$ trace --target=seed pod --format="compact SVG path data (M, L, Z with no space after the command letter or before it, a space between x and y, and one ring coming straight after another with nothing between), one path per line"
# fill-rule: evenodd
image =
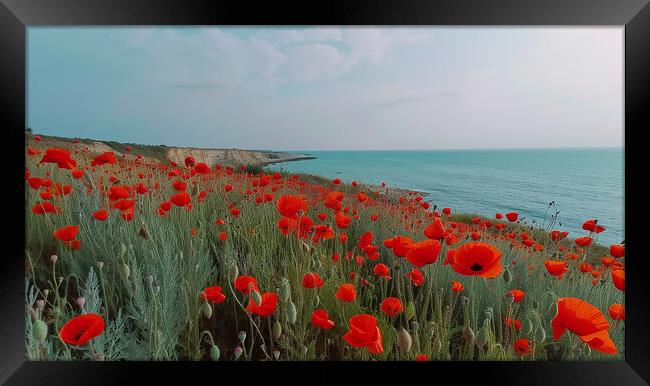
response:
M149 234L147 230L143 227L139 230L139 233L138 233L141 237L145 239L149 239Z
M211 318L213 310L211 305L207 302L204 302L201 307L202 315L203 313L204 318L209 319Z
M281 284L280 297L280 299L284 302L288 301L291 297L291 290L289 281L286 279L284 279Z
M85 298L83 297L78 297L76 300L77 305L81 308L83 308L85 304Z
M101 271L103 269L104 263L103 261L97 261L96 263L97 269Z
M253 300L257 305L261 305L262 303L262 299L261 294L257 291L252 291L251 296Z
M297 310L295 304L291 301L289 301L287 305L286 313L287 319L292 325L296 322L297 314Z
M58 258L59 257L55 254L54 254L50 256L50 259L53 264L55 264L57 262Z
M402 351L407 353L410 352L412 345L412 340L410 334L402 327L400 327L397 333L397 342L398 346Z
M48 332L48 328L45 322L39 319L33 323L32 328L32 335L33 339L39 343L43 343L45 340L47 336Z
M240 331L238 334L238 338L242 344L245 342L247 335L245 331Z
M464 340L469 344L473 344L474 343L475 335L473 331L470 326L465 326L464 330L462 335Z
M280 355L280 351L276 350L273 351L273 356L276 361L279 359Z
M511 278L511 273L509 269L510 268L505 268L503 275L503 279L506 283L510 282L512 277Z
M127 264L123 263L121 267L121 272L122 278L127 281L130 275L130 268Z
M43 294L45 298L47 298L49 294L49 288L48 290L47 288L43 290Z
M535 332L535 340L540 343L544 341L546 337L546 333L543 327L541 326L539 326Z
M478 331L475 340L476 345L481 348L487 343L487 332L485 326Z
M238 267L234 261L230 266L229 269L229 277L230 281L234 282L238 276L239 270L238 272Z
M210 356L213 361L218 361L220 357L220 350L218 346L216 345L212 345L210 351Z
M281 324L276 320L274 324L273 325L272 330L273 338L277 340L281 336L282 330Z
M157 295L160 291L161 287L160 285L156 285L152 287L152 288L154 295Z
M417 333L419 328L419 323L416 321L412 321L411 324L411 330L414 332L412 333Z

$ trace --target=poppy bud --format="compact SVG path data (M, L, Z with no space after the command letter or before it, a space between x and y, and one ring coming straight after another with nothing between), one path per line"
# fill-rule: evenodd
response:
M398 346L402 351L407 353L410 352L412 344L412 340L410 334L402 327L401 326L397 333L397 342Z
M278 360L280 355L280 351L276 350L274 350L273 353L274 359L277 360Z
M541 326L537 328L537 329L535 332L535 340L540 343L544 341L546 337L546 333L543 327Z
M511 273L509 269L509 268L506 267L504 270L503 276L503 280L507 283L511 281Z
M125 263L123 264L122 265L121 274L124 280L128 280L128 279L130 275L130 267Z
M234 282L239 275L238 267L236 263L234 262L230 265L229 270L229 277L231 282Z
M45 301L41 299L36 301L36 310L38 311L42 311L44 309Z
M317 295L316 294L313 300L313 307L315 308L319 306L320 301L320 297Z
M412 319L414 317L415 313L415 307L413 303L414 302L407 302L405 309L405 312L408 320Z
M47 288L43 290L44 297L47 298L49 294L49 288L48 290Z
M126 252L127 248L126 247L123 243L120 243L116 245L116 252L119 258L123 257Z
M212 345L210 351L210 356L213 361L218 361L220 356L220 350L217 345Z
M280 323L276 320L272 328L272 332L274 339L278 340L282 332L282 328Z
M58 284L61 284L63 280L63 278L64 277L60 276L58 277L57 278Z
M243 351L243 350L241 346L237 346L234 350L235 358L236 361L241 355Z
M143 227L142 227L139 232L139 234L142 238L147 239L149 238L149 234L147 230Z
M411 324L411 330L415 333L417 333L418 329L419 329L419 325L417 321L412 321Z
M487 342L487 332L485 326L483 326L478 332L476 336L475 342L478 347L482 348Z
M37 319L32 326L32 335L33 339L39 343L43 343L44 342L46 338L48 333L48 329L46 324L43 320Z
M241 343L243 344L245 342L247 335L245 331L240 331L238 335L238 337Z
M288 280L284 279L282 282L281 286L280 295L280 299L284 302L288 301L290 299L291 295L290 284Z
M102 261L97 261L96 263L97 269L101 271L104 265L104 262Z
M462 334L464 340L469 344L473 344L475 337L475 335L473 331L470 326L465 326L465 327Z
M486 310L484 311L485 319L488 320L489 320L493 318L493 315L491 310Z
M534 309L538 309L539 305L539 302L537 300L533 300L532 303L533 310Z
M252 291L251 294L251 296L253 300L257 305L261 305L262 303L262 299L261 294L257 291Z
M297 310L295 305L292 301L288 301L287 308L286 312L287 320L292 324L296 322L297 314Z
M211 306L208 302L204 302L201 307L201 310L203 315L206 319L210 319L212 315L212 311L213 311Z
M54 265L57 262L58 256L54 254L55 255L51 255L50 258L51 261Z
M81 308L83 308L85 304L85 298L83 297L78 297L76 300L77 305Z

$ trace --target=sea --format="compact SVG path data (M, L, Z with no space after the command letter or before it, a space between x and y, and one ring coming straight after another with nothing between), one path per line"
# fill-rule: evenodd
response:
M451 207L454 211L472 213L494 218L495 213L517 212L529 223L542 227L558 211L555 229L570 231L570 237L578 237L587 234L581 227L584 221L595 218L606 230L598 236L598 243L604 245L623 242L624 238L624 148L593 148L587 149L430 150L346 151L299 151L318 158L273 165L272 169L295 173L306 173L341 179L349 184L353 179L363 183L378 184L384 182L389 186L426 192L425 200L438 207Z

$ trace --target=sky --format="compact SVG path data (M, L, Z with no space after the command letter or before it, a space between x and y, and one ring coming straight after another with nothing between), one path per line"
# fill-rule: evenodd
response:
M28 125L35 133L156 145L279 150L360 150L623 147L623 27L524 27L428 27L422 28L370 27L163 27L57 28L32 27L28 29L27 78Z

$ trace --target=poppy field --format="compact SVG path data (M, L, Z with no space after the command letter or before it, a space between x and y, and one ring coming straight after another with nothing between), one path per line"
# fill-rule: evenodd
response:
M202 163L189 155L181 164L144 157L125 145L124 151L97 152L72 139L66 148L47 146L40 136L26 135L25 337L26 353L29 360L416 360L513 360L522 361L622 359L624 353L625 245L599 245L598 236L608 228L585 212L582 234L564 232L551 212L541 225L533 226L515 211L483 217L430 202L420 193L352 181L330 180L315 176L286 174L254 167Z

